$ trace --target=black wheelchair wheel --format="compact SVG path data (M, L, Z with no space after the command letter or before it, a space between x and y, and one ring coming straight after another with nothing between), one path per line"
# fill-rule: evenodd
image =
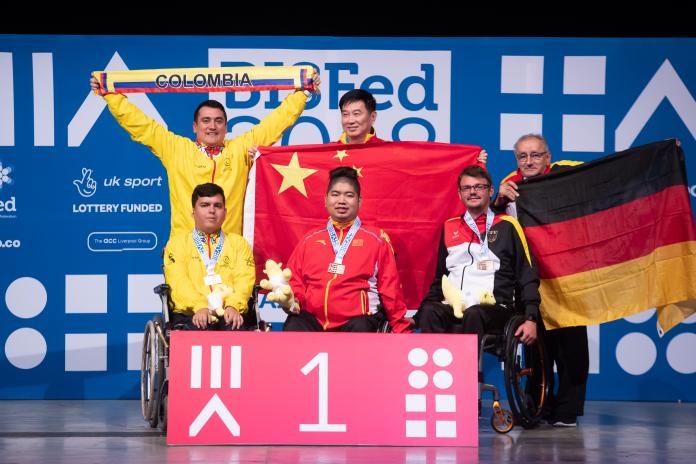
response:
M143 338L141 356L141 380L140 385L141 411L144 419L149 421L150 417L151 403L153 399L153 378L156 367L156 357L153 356L153 351L157 349L153 347L157 335L152 321L147 321L145 328Z
M160 391L159 400L158 416L159 422L159 428L162 432L166 434L167 430L168 408L168 380L165 380Z
M521 425L525 428L533 428L539 424L548 395L550 382L549 370L543 342L539 337L532 346L525 346L514 334L516 330L525 320L521 317L516 315L506 331L506 341L504 361L504 370L505 386L511 410L516 423Z
M151 427L156 427L158 422L159 399L159 395L164 379L164 344L158 334L157 326L163 327L161 316L155 316L152 320L147 322L144 333L141 362L141 409L144 419L148 421Z

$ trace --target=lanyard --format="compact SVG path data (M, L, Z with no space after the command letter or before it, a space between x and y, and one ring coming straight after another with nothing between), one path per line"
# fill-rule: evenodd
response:
M200 255L207 273L208 274L213 274L215 266L224 245L224 234L221 229L218 242L212 256L210 258L204 248L203 239L195 228L192 232L194 243Z
M334 262L338 264L341 264L351 242L361 225L360 219L356 217L354 222L340 246L338 238L331 220L328 221L327 226L327 230L336 256Z
M476 235L480 239L481 245L480 249L481 249L480 253L483 259L488 258L488 232L490 231L494 217L493 211L488 207L486 214L486 222L485 231L482 239L479 233L478 226L468 211L464 214L464 220L469 227Z

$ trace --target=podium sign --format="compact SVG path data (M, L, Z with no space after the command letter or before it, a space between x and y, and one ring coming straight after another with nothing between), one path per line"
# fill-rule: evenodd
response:
M171 331L168 433L167 444L282 444L440 446L478 446L477 396L477 348L475 335L391 334L364 333L206 332Z

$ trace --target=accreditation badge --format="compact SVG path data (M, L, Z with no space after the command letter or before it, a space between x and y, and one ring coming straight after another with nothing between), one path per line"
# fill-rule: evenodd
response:
M204 277L204 282L206 286L210 286L223 283L220 275L216 273L211 273L213 274L209 274Z

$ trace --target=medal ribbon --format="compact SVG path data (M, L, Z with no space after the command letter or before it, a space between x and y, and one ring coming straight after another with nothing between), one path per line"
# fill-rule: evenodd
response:
M194 243L200 255L208 275L213 274L214 268L222 250L224 243L224 234L221 229L217 245L211 257L209 257L205 249L202 237L201 237L195 228L192 233Z
M478 227L469 212L467 211L464 216L464 220L469 227L476 235L480 239L481 245L481 249L480 253L482 258L488 258L488 244L487 240L488 234L491 228L494 217L493 211L489 207L486 213L486 222L485 231L482 239Z
M339 247L339 240L331 220L328 221L327 225L327 229L334 252L336 256L334 262L338 264L341 264L351 242L361 225L361 221L357 216L354 222L343 241Z

